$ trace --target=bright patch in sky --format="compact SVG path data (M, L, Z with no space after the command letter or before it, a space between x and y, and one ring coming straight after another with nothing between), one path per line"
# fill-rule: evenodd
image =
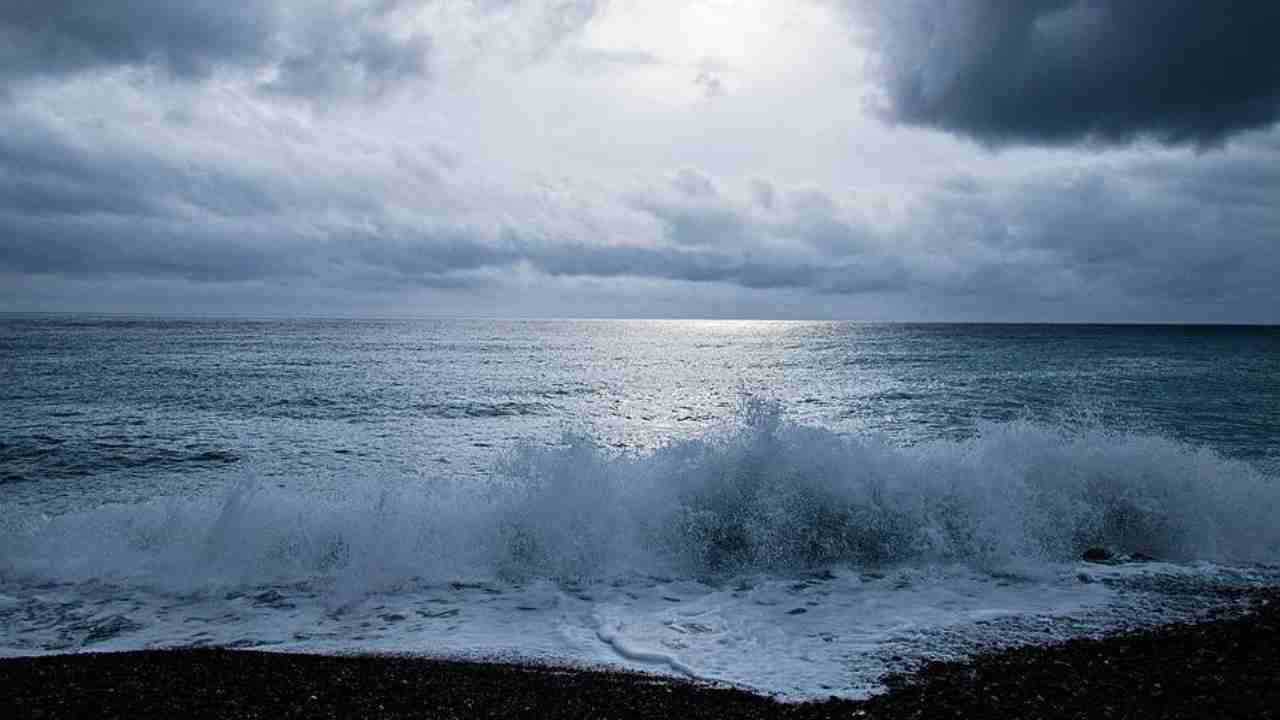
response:
M579 50L618 71L619 77L613 86L655 102L681 105L731 94L757 92L766 87L791 82L813 89L815 76L828 73L836 45L846 54L849 46L843 27L825 6L803 2L781 3L764 0L697 0L693 2L642 2L623 0L609 4L582 32Z

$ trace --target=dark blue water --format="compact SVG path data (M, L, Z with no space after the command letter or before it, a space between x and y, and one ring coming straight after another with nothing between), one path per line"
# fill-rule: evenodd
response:
M1190 619L1234 602L1218 590L1280 583L1280 333L1273 328L953 325L745 322L274 321L43 317L0 320L0 655L202 645L531 657L688 674L800 697L870 693L892 663L951 657L973 650ZM1160 559L1106 569L1079 560L1092 546Z
M1280 456L1280 330L1255 327L928 325L742 322L620 322L159 320L68 317L0 320L0 483L72 484L99 489L142 481L149 489L194 478L202 484L239 473L247 463L266 476L333 480L349 474L428 476L447 465L452 473L484 472L498 454L522 441L555 442L565 430L579 430L617 448L643 448L694 435L730 416L744 393L778 400L790 418L847 433L882 433L900 444L973 436L983 423L1027 419L1053 423L1089 423L1164 436L1273 467Z

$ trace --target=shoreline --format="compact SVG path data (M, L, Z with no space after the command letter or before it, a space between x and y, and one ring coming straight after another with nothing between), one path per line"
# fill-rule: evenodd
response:
M1083 718L1280 718L1280 591L1258 592L1247 614L1226 619L986 653L965 662L928 664L912 674L886 676L887 692L868 699L785 704L748 692L656 676L607 671L401 657L297 655L246 650L188 649L0 659L0 716L18 718L111 717L306 717L538 717L542 718L631 717L827 718L1002 717Z

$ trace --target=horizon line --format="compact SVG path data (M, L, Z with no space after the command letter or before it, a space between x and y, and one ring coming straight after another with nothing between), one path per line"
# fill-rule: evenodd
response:
M0 310L0 319L20 319L24 317L91 317L109 319L297 321L451 321L540 322L705 322L816 323L873 325L1022 325L1150 327L1254 327L1261 328L1280 327L1280 323L1179 321L1023 320L867 320L824 318L682 317L642 317L624 316L606 317L466 315L364 315L205 313L74 311L14 311Z

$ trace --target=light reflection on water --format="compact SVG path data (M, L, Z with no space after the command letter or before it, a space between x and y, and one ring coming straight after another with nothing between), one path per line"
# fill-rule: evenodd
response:
M781 403L791 420L853 434L878 432L901 444L971 437L983 423L1027 419L1056 424L1085 421L1119 429L1160 434L1274 468L1280 453L1280 333L1268 328L910 325L767 321L516 321L462 320L383 321L155 320L49 318L0 321L0 404L0 500L57 509L60 502L131 500L159 493L191 493L250 471L278 484L339 488L352 475L409 482L483 475L500 455L521 443L554 444L567 432L586 434L623 453L703 434L733 414L745 394L765 395Z

